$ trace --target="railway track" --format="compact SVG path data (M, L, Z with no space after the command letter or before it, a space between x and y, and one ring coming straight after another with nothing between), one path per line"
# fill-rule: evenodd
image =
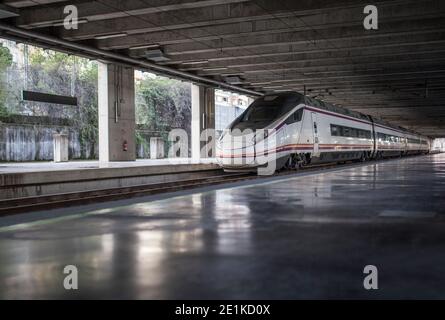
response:
M208 186L249 180L270 178L272 176L260 176L250 173L225 173L221 170L218 174L215 170L215 175L175 181L111 188L55 194L6 199L0 200L0 216L3 216L27 212L52 209L72 206L132 198L137 197L191 189ZM299 172L316 171L338 167L351 166L350 162L341 164L330 163L326 164L310 165L298 170L287 170L276 173L274 176L285 176L298 174Z

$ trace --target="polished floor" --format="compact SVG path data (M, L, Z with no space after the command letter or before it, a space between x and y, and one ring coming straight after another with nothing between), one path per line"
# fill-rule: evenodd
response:
M318 173L302 174L295 177L243 186L192 193L161 200L146 199L137 203L109 203L103 208L78 207L70 211L41 214L42 218L8 220L0 218L0 298L116 298L159 299L215 299L384 298L445 298L445 154L376 162ZM78 290L65 290L63 286L63 267L74 264L78 269ZM367 265L375 265L378 270L378 290L365 290L363 269Z

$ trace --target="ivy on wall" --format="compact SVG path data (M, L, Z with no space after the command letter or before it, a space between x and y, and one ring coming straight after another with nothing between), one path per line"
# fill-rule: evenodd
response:
M136 83L136 120L139 130L136 135L138 144L143 146L149 149L149 137L162 137L165 142L165 155L169 147L168 138L168 133L173 129L179 128L185 130L190 138L191 126L191 85L187 83L163 77L146 77ZM148 154L147 150L143 153Z
M0 46L0 77L4 78L6 70L12 65L12 55L7 47L4 47L1 43ZM8 110L6 104L6 100L7 92L4 83L5 83L4 79L3 80L2 78L0 89L0 116L4 116L8 115Z

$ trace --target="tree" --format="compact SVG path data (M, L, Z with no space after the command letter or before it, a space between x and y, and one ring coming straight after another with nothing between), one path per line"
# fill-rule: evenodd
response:
M78 99L78 107L62 106L50 104L35 104L33 111L34 115L45 115L55 118L66 118L71 120L75 125L78 131L80 144L80 152L81 158L93 158L97 157L98 129L97 78L98 69L96 63L86 59L59 52L37 48L32 48L29 60L30 64L30 74L28 86L33 90L43 92L64 95L75 95Z
M138 145L148 146L149 137L161 137L166 141L168 137L168 133L173 129L178 128L185 129L190 138L191 128L191 91L190 84L175 80L163 77L147 77L136 84L136 122L142 130L138 132L136 136Z
M149 130L162 132L169 131L173 128L181 128L190 131L191 111L191 99L190 84L162 77L153 78L144 78L136 87L136 91L140 96L137 107L136 114L136 120L138 124L142 124Z
M0 72L1 80L0 78L1 83L0 90L0 116L3 116L8 114L8 112L7 108L5 104L7 96L7 93L5 81L5 76L7 68L11 66L12 64L12 56L8 48L3 46L4 45L0 43Z

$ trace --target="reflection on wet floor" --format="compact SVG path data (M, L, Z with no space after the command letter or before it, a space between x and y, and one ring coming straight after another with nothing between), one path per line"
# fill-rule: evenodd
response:
M40 221L13 228L0 227L0 298L95 298L184 299L365 298L445 298L445 279L442 273L445 263L444 250L445 154L368 164L363 166L242 187L198 193L173 198L87 212L61 219ZM363 267L370 263L379 268L380 289L374 292L363 289ZM69 263L79 268L79 291L68 291L63 288L63 267Z

